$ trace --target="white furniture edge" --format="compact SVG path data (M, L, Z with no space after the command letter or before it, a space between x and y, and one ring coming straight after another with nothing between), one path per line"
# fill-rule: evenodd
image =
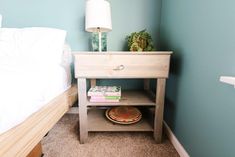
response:
M104 54L108 54L123 55L131 55L129 54L142 55L146 54L150 55L154 55L158 54L159 55L164 55L171 54L174 52L172 51L147 51L141 52L125 51L114 51L100 52L94 51L96 52L91 51L93 52L89 51L72 51L73 56L74 55L79 54L89 55Z
M189 155L182 145L176 137L170 128L165 121L163 122L164 126L164 130L169 140L172 144L180 156L181 157L190 157Z
M233 85L235 89L235 77L227 76L221 76L220 79L221 82Z

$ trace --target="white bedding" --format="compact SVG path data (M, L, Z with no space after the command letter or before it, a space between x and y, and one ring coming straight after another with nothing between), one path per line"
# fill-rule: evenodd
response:
M69 88L71 84L71 77L70 73L69 64L63 66L61 65L55 65L45 68L43 64L34 64L25 62L21 62L17 60L8 63L0 62L0 134L8 130L24 121L25 119L38 110L44 105L57 96Z
M30 28L1 28L0 31L0 134L8 130L24 121L28 117L50 101L51 100L69 88L71 84L70 67L71 60L68 45L65 50L63 47L66 35L66 31L52 28L47 28L34 27Z

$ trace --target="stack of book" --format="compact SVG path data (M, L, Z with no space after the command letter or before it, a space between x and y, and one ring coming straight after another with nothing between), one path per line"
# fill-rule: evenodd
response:
M119 102L121 98L121 87L119 86L94 86L96 87L91 87L88 92L88 96L90 97L90 102Z

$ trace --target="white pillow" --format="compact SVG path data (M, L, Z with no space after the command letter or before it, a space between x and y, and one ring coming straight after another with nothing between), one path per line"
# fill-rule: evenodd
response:
M0 57L15 58L19 58L25 60L29 60L34 61L39 63L48 64L48 63L53 64L60 64L63 51L63 48L66 35L66 31L52 28L47 28L34 27L30 28L1 28L0 31Z
M70 65L72 62L72 52L71 48L68 44L64 44L63 51L62 60L61 61L61 65Z

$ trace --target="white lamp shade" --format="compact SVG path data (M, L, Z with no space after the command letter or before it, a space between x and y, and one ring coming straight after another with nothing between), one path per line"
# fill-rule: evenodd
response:
M85 27L86 31L91 32L98 32L96 31L104 32L108 32L112 30L111 11L110 4L108 1L104 0L87 0L86 4L85 21Z

